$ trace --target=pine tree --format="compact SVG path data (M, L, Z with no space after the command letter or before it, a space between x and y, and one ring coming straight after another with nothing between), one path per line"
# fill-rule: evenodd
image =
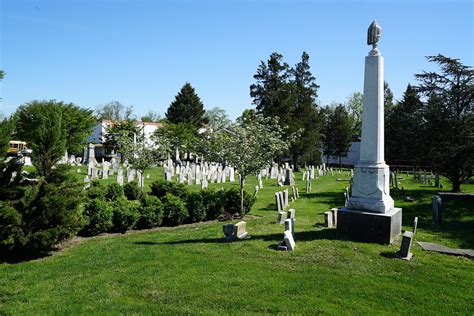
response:
M384 83L384 112L387 113L393 106L393 94L387 82L385 80Z
M179 93L176 96L174 101L170 105L166 113L166 117L170 123L176 124L185 123L189 124L193 126L197 129L201 127L206 123L205 112L203 104L199 97L190 83L186 83L181 89Z
M257 111L268 117L279 117L281 125L288 125L290 115L292 98L291 89L288 81L290 68L287 63L283 63L283 55L273 52L266 64L262 60L254 77L257 81L257 83L250 86L250 95L253 99L253 102L256 106Z
M319 85L316 84L315 79L310 70L309 61L309 55L305 52L303 52L301 60L292 71L293 78L290 82L292 85L294 95L293 98L294 101L290 128L290 132L296 132L302 129L302 134L291 145L289 150L293 164L297 170L300 159L312 164L319 162L320 153L319 148L320 135L319 131L320 123L316 104L317 92Z
M341 165L342 161L342 157L346 156L350 146L352 138L352 127L353 123L351 118L345 107L341 104L336 106L333 112L332 118L330 120L330 125L331 125L333 141L332 142L334 145L333 155L339 158L339 164Z
M319 160L319 119L316 104L317 90L319 86L315 83L315 79L310 70L308 53L303 52L301 60L294 68L290 68L287 63L283 62L283 55L276 53L271 54L266 63L262 61L254 77L258 82L250 86L250 94L258 112L268 117L278 117L280 124L288 129L288 136L302 131L301 135L291 146L286 155L292 159L293 164L297 169L301 159L313 163Z
M408 85L402 100L397 104L388 112L385 127L385 140L386 160L393 164L402 164L413 165L421 162L421 146L422 136L420 128L421 124L421 110L423 105L415 89L410 85Z

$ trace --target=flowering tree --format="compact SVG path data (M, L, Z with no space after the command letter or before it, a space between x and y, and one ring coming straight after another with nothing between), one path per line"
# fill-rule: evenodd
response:
M275 157L288 149L292 141L298 135L284 135L284 129L279 125L277 117L265 117L260 114L256 114L252 111L245 111L241 118L240 118L225 131L226 135L226 160L240 173L240 183L241 209L243 212L243 204L244 186L246 177L253 174L257 174L260 170L272 162ZM290 142L286 141L290 138Z

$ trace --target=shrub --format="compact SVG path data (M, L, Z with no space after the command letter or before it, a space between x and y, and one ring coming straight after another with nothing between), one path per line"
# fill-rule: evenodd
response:
M203 199L202 194L197 192L191 192L193 193L189 193L187 200L187 207L189 215L188 221L192 223L197 222L199 222L205 219L206 215L206 210Z
M141 192L137 182L133 181L133 182L126 183L123 188L124 193L125 197L129 200L138 200L140 197Z
M167 181L157 181L151 184L151 195L153 195L159 198L163 198L167 194L171 194L185 200L187 199L188 192L186 186L183 184Z
M107 193L107 189L105 186L101 185L99 181L93 181L91 184L90 188L87 191L87 195L88 199L105 199Z
M110 230L113 226L112 218L114 209L112 203L104 200L98 199L94 199L85 203L84 214L88 219L88 223L81 232L84 234L93 236Z
M144 195L141 199L141 204L139 209L140 217L138 221L135 226L138 229L142 229L155 227L161 225L163 217L163 205L161 201L157 197L149 195Z
M174 226L182 224L187 217L188 217L188 213L186 205L184 201L177 196L171 195L173 194L167 193L163 199L164 217L164 221L165 225L170 226Z
M214 220L221 216L224 212L225 196L225 192L221 190L217 191L210 189L206 189L201 191L202 196L205 209L206 217L207 220Z
M22 221L22 217L13 206L11 206L8 202L4 202L0 201L0 250L5 251L11 251L19 241L22 235L21 225Z
M13 205L2 204L1 230L6 232L9 237L2 241L9 250L13 251L17 254L21 253L31 255L40 253L54 248L58 243L75 235L84 226L85 222L82 212L81 204L82 200L82 185L67 182L61 185L53 183L48 183L42 180L37 184L26 189L22 198ZM15 211L11 208L14 207Z
M242 212L241 207L241 201L240 190L233 188L225 191L225 202L224 207L226 216L231 218L235 216L235 214L240 214L238 215L243 216L248 213L249 213L255 201L255 197L250 194L244 190L243 199L243 204L244 208Z
M106 198L111 201L116 201L120 199L124 196L124 192L123 188L120 184L116 183L113 183L107 186L106 194Z
M135 201L129 201L123 197L114 202L113 221L113 229L118 232L124 233L128 230L134 227L140 216L140 214L138 210L139 206Z

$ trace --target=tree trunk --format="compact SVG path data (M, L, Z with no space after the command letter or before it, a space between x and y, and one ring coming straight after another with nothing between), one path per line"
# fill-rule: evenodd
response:
M244 178L245 177L241 176L240 183L240 188L241 204L241 214L243 217L244 213Z
M292 157L294 167L294 171L299 171L298 162L298 156L297 154L293 154L293 159Z
M452 192L461 192L460 185L461 187L461 182L459 177L455 177L457 178L452 179Z

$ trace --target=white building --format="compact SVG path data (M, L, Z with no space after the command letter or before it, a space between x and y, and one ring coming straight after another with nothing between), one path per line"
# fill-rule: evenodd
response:
M354 165L359 161L360 151L360 147L361 143L359 142L351 142L351 144L347 153L347 156L343 157L342 156L341 163L344 165ZM339 163L339 157L330 156L329 159L329 164L333 164L338 165ZM326 156L323 154L321 158L324 163L326 163Z
M88 142L95 145L95 151L96 157L103 157L106 155L104 145L105 141L108 129L108 128L114 124L114 121L110 120L103 119L98 121L94 129L92 134L88 138ZM145 138L146 143L150 146L154 146L155 144L152 139L152 135L157 129L162 127L164 125L162 123L148 122L136 121L135 123L138 128L142 131Z

